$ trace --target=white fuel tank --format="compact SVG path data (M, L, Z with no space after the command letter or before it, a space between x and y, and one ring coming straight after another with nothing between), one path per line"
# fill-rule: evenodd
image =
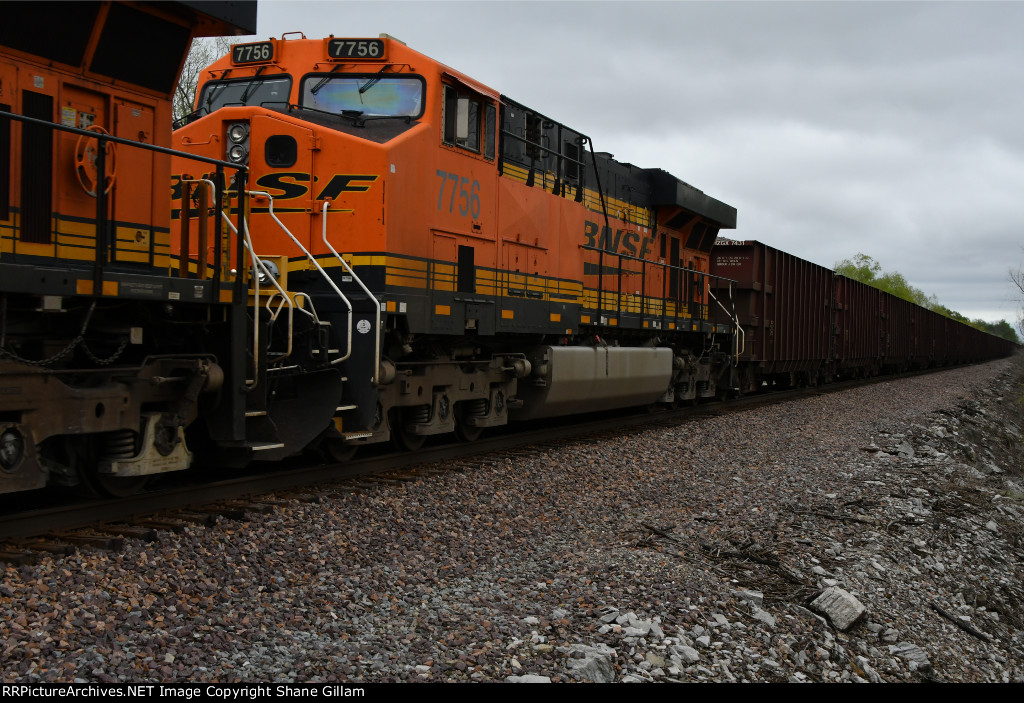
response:
M598 411L653 403L666 393L672 377L673 351L667 348L605 347L544 347L528 355L533 365L532 377L520 381L517 396L524 402L523 407L512 410L512 420L522 420Z

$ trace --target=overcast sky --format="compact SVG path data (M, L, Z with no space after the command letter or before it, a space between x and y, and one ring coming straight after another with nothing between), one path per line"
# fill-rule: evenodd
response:
M660 167L738 210L738 228L727 236L758 240L827 267L862 251L949 307L971 318L1016 320L1019 293L1008 280L1008 269L1024 267L1024 2L498 2L260 0L260 38L301 30L308 37L394 35L415 49L468 74L512 98L592 137L596 149L642 167Z

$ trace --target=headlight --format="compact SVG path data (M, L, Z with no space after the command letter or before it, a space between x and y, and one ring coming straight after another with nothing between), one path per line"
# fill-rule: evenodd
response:
M242 143L248 136L248 126L244 123L233 123L228 128L227 133L230 140L235 143Z
M247 164L249 152L249 145L250 127L247 121L228 123L226 129L227 142L226 145L226 157L229 161L243 165Z
M228 157L232 162L239 163L244 163L248 156L247 150L241 145L236 144L228 150Z

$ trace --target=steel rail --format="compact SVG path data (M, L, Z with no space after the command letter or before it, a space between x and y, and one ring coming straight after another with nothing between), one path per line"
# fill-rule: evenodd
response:
M825 385L745 395L737 399L704 403L691 407L650 411L646 408L611 411L579 421L571 416L524 423L470 443L454 442L410 452L384 454L342 463L329 463L289 468L262 475L257 474L199 484L183 485L128 497L31 510L0 516L0 540L11 540L88 527L101 530L109 523L139 520L158 512L189 509L229 500L246 499L280 490L295 490L313 485L347 480L406 469L419 465L450 463L452 459L465 459L539 443L574 441L583 436L645 426L656 427L676 426L696 421L705 416L745 411L761 405L773 405L958 368L954 366L902 374L850 380Z

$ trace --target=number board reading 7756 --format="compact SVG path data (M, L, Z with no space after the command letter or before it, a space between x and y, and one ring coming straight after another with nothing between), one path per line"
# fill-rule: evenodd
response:
M231 55L233 64L244 64L265 63L273 60L274 56L274 46L273 42L268 41L233 45Z
M383 60L385 52L385 44L383 40L377 39L352 39L330 38L327 47L328 55L334 59L344 59Z

